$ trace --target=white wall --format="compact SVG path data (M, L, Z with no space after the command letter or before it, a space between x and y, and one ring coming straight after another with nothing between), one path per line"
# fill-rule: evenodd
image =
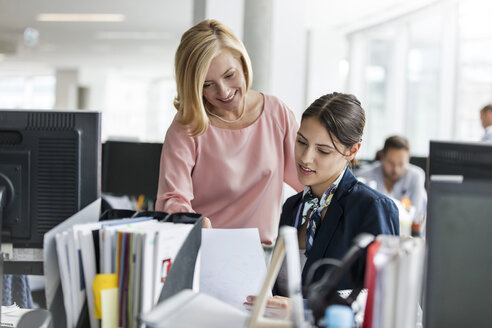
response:
M274 3L272 33L273 31L272 44L271 72L270 87L271 93L281 98L296 114L299 118L305 107L306 59L306 42L305 1L293 0L276 0Z

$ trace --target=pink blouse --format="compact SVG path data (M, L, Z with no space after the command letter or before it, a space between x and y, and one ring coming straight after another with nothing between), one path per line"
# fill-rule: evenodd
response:
M294 146L298 125L291 110L276 97L264 95L264 106L262 114L254 123L245 128L237 130L223 129L210 125L205 134L197 137L189 137L182 126L174 121L169 128L163 146L160 165L160 174L156 206L156 210L168 212L197 212L209 218L214 228L242 228L255 227L259 229L261 241L265 243L272 243L277 236L281 208L282 182L284 181L298 191L302 190L304 186L298 181L294 156Z

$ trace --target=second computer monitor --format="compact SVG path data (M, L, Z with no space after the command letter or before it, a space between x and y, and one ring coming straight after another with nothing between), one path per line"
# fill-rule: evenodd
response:
M15 248L42 248L44 234L52 228L98 198L101 192L100 183L100 143L101 113L84 111L34 110L0 110L0 189L4 190L3 197L0 197L0 210L3 214L2 231L2 243L12 243Z
M427 173L428 177L435 175L450 175L463 176L464 180L481 180L483 179L492 180L492 143L462 142L453 142L431 141L430 144L428 171Z
M444 182L430 181L430 188L427 227L427 246L425 299L423 308L424 314L424 327L430 328L439 327L492 327L492 318L489 314L490 306L490 293L492 289L492 256L490 250L490 245L492 226L492 203L490 197L492 193L492 184L490 180L475 181L466 179L462 182Z
M159 173L160 158L162 149L162 143L148 143L115 141L108 141L103 144L102 192L120 196L126 195L131 196L136 196L143 195L150 199L156 199Z

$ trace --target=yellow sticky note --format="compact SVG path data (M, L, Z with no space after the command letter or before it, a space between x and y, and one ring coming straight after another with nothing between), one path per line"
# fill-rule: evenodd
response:
M117 274L97 274L93 281L94 302L95 308L95 312L94 314L95 318L100 319L102 314L101 309L101 291L107 289L111 289L116 288L117 290L118 285Z
M118 328L118 288L112 288L110 289L105 289L101 290L101 309L102 317L101 328Z

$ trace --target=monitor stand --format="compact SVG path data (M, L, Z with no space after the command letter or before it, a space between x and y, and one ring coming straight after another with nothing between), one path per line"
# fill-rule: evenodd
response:
M7 274L14 274L37 275L44 275L43 262L43 248L16 248L10 243L1 243L1 251L3 255L4 273Z
M4 273L11 274L43 275L43 248L14 248L12 243L2 243L2 236L0 236L1 249L0 249L2 264L2 278ZM9 191L5 185L0 184L0 227L2 227L4 211L7 206Z
M3 281L4 269L6 274L28 274L43 275L43 249L28 249L26 253L26 249L14 249L11 244L2 244L2 236L0 232L0 243L1 247L0 252L0 280L2 284L0 287L0 306L3 302ZM7 201L7 194L5 186L0 185L0 227L2 227L3 221L3 216ZM4 250L7 250L8 259L4 260ZM0 322L1 320L1 310L0 312Z

